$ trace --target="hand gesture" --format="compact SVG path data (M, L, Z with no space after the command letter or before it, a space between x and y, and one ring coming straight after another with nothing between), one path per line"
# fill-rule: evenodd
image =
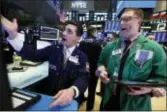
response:
M150 93L152 92L152 88L140 87L127 87L127 93L131 95L140 95Z
M110 80L108 77L108 74L105 67L103 66L99 66L96 71L96 75L99 76L103 83L107 84Z
M75 94L74 89L72 88L67 88L69 89L60 90L53 98L56 100L50 104L49 107L51 108L58 105L60 106L64 106L70 104L72 101Z
M162 88L153 88L152 91L154 97L162 97L166 95L166 90Z
M11 37L11 39L16 37L18 32L18 26L17 19L13 19L13 21L12 22L5 18L6 17L1 16L1 22L4 29L8 32L9 36L10 39Z

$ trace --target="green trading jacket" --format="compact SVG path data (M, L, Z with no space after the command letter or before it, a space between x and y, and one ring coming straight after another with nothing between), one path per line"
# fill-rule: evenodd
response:
M140 81L153 80L162 82L166 82L167 70L167 62L165 53L160 45L154 41L148 39L143 36L140 35L134 43L130 51L125 64L123 71L122 78L123 80L136 81ZM128 95L126 92L124 87L121 87L120 94L120 104L121 110L151 110L151 96L149 95ZM116 50L121 48L121 43L120 39L118 39L113 42L108 44L103 50L101 54L98 62L98 66L103 65L107 68L109 78L112 78L115 70L117 70L118 71L120 63L120 56L121 54L112 55L112 51ZM134 57L135 59L136 51L139 49L152 51L153 53L153 57L145 62L142 67L142 68L138 66L135 62ZM104 95L102 99L102 106L104 106L111 97L112 100L113 89L115 85L111 80L105 87L105 91Z

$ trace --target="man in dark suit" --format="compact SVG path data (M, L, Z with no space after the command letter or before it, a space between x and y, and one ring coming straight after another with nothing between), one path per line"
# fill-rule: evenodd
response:
M101 45L96 40L96 29L92 27L89 27L88 30L88 38L83 41L81 41L79 46L82 51L87 55L89 64L89 80L88 93L87 106L87 110L89 111L93 109L95 98L96 84L97 86L98 77L95 76L95 71L97 67L97 61L102 49Z
M35 51L29 46L28 46L23 42L22 37L24 37L24 34L21 34L17 32L18 28L17 20L15 19L14 18L13 22L9 23L11 25L7 25L4 23L1 24L3 25L5 30L9 33L8 41L13 47L24 59L28 59L34 61L44 62L45 61L49 61L49 75L47 79L45 79L45 83L46 82L43 86L43 88L47 94L52 95L54 95L53 99L56 99L48 106L53 107L57 105L63 106L71 103L72 99L76 99L79 103L80 101L80 97L82 96L86 89L88 84L88 75L86 70L86 66L87 58L83 52L79 50L78 46L77 48L77 43L81 36L83 32L82 27L81 27L75 23L72 22L67 24L64 31L63 30L62 43L61 45L53 45L39 50L35 50Z

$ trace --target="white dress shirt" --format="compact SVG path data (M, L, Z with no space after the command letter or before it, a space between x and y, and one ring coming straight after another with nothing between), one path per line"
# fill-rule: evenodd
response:
M64 46L64 52L63 50L65 60L64 58L65 61L64 62L64 65L72 54L76 47L76 45L68 48ZM79 91L77 87L76 86L72 86L72 87L75 91L76 95L75 93L75 97L76 99L79 95Z
M69 48L68 48L64 46L64 52L63 50L65 61L66 62L68 58L69 60L69 58L76 47L77 46L73 46Z
M8 41L16 51L19 51L17 52L21 51L22 47L23 49L23 45L25 40L25 35L21 33L18 33L17 37L15 37L15 38L11 40L12 39L7 38ZM37 40L37 49L42 49L46 47L51 45L51 43L50 42L42 41Z

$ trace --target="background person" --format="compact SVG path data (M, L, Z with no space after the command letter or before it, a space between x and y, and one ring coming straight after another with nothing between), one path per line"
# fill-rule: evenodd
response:
M95 99L95 95L96 87L98 79L98 78L99 77L95 76L95 72L97 68L97 62L101 52L102 48L100 43L98 41L97 43L96 36L97 32L95 28L93 27L89 27L88 30L88 35L86 39L80 42L79 47L83 52L87 55L89 64L89 77L88 94L87 102L86 106L87 110L88 111L92 110L94 105Z

